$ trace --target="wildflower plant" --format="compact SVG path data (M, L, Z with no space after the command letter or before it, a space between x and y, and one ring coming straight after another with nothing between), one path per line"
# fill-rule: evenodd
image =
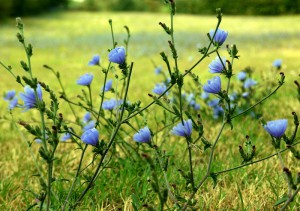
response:
M283 209L292 203L300 189L299 179L295 179L292 172L284 163L281 154L288 150L296 159L300 159L300 154L296 147L299 142L298 128L299 120L296 111L292 113L294 127L285 119L263 122L263 129L268 133L276 152L265 158L258 158L256 146L247 134L245 144L236 148L242 159L241 165L222 170L215 169L217 148L223 140L224 132L231 133L235 130L235 119L248 113L273 95L285 84L285 74L280 72L276 87L254 102L249 100L254 96L253 91L259 82L252 78L248 71L237 72L233 64L240 56L236 45L227 43L228 32L220 29L223 16L221 9L216 9L217 25L208 32L207 45L199 50L198 59L191 67L184 67L179 64L180 51L177 47L174 25L174 18L176 14L176 4L174 0L165 0L170 12L170 23L159 23L168 38L166 42L169 52L160 52L163 66L156 66L155 73L159 76L164 76L163 81L157 83L152 91L155 95L148 92L151 102L145 105L140 101L131 102L129 89L133 79L134 63L128 60L128 46L131 35L128 27L125 25L126 35L123 45L115 40L112 20L108 20L112 36L112 44L107 55L100 55L96 55L86 62L87 66L95 66L101 70L92 74L86 73L73 82L82 87L82 93L72 96L66 94L60 74L48 65L43 66L54 74L61 88L61 92L52 89L47 83L36 78L31 62L34 47L25 40L23 21L17 17L18 39L25 51L27 61L20 61L24 71L22 76L16 75L10 67L1 62L1 66L9 72L24 92L19 94L21 104L16 100L9 108L22 107L27 112L39 111L39 120L35 123L20 120L18 123L36 140L40 142L38 152L41 159L34 160L40 181L39 190L34 192L38 202L31 206L37 206L41 210L74 210L96 190L97 194L105 190L96 183L105 173L116 171L109 165L131 159L132 165L136 162L143 162L142 169L147 169L148 175L149 194L156 198L151 205L148 199L132 194L132 204L136 211L146 207L150 210L163 210L172 206L176 210L197 209L197 194L206 190L203 186L211 180L214 186L218 185L218 177L224 173L233 171L265 160L274 156L279 158L286 180L287 193L277 203ZM70 172L61 179L70 182L62 185L54 178L60 146L67 143L80 152L75 172ZM195 68L202 62L214 58L209 65L210 79L206 82ZM210 118L207 114L205 106L212 109L217 122L210 135L205 127ZM9 91L4 96L4 100L11 101L15 99L16 91ZM67 105L73 117L61 113L62 102ZM172 149L165 147L167 143L173 146L180 146L181 153L173 154ZM233 78L237 78L240 90L232 90ZM91 83L95 74L103 80L101 84ZM99 91L96 99L91 90L95 85ZM176 187L177 180L184 181L185 187ZM198 163L194 160L200 156L206 161ZM281 116L277 113L275 118L288 118ZM256 118L253 124L260 124ZM227 149L227 145L223 143L222 148ZM188 77L194 81L189 84ZM175 174L176 180L169 175ZM180 144L183 139L187 144ZM245 135L251 131L244 130ZM32 148L33 142L27 146ZM115 85L121 83L121 88ZM241 103L245 98L247 103ZM60 186L64 191L58 191ZM225 57L223 49L227 51ZM286 144L284 148L282 142Z

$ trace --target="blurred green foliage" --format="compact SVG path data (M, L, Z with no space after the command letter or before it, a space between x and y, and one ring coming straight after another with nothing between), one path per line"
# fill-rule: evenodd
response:
M60 7L67 8L69 0L0 0L0 18L11 16L15 17L18 16L22 16L38 14L43 12L47 12Z
M225 14L240 15L270 15L291 14L295 14L300 13L300 0L237 0L233 1L223 0L176 0L178 12L182 13L201 14L215 14L215 8L222 8ZM165 8L162 3L166 0L112 0L108 1L90 0L86 0L80 5L80 9L93 10L126 11L152 11L150 12L164 11Z
M169 0L0 0L0 18L8 16L12 16L14 17L19 16L32 15L50 11L54 9L60 8L77 10L98 11L138 11L161 12L167 11L166 7L162 3ZM233 1L223 0L176 0L177 6L177 12L181 13L200 14L215 14L215 8L221 8L225 14L238 15L271 15L294 14L300 14L300 0L237 0Z

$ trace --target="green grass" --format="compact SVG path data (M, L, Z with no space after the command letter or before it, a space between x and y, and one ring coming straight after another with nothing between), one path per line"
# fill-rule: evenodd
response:
M41 66L46 64L60 71L62 80L65 85L67 94L74 99L81 89L75 82L78 77L86 72L91 72L95 75L93 91L95 97L102 85L102 75L97 68L86 66L92 55L97 53L101 55L101 62L104 67L108 64L107 59L108 50L112 44L108 19L113 19L115 38L121 45L126 36L123 26L127 25L130 29L132 37L129 48L129 60L134 62L133 78L128 98L133 102L139 99L143 100L142 107L151 100L147 95L159 79L154 73L153 61L159 65L164 65L158 53L165 51L170 55L167 43L168 38L158 24L159 21L169 24L169 16L164 14L136 13L98 13L70 12L68 13L56 13L33 18L24 18L26 39L33 44L34 55L32 59L34 74L55 89L60 90L54 76ZM221 28L229 31L228 43L237 44L241 57L234 65L234 72L238 72L248 66L255 68L254 78L259 81L260 91L264 86L264 76L271 76L275 81L277 77L270 72L272 61L280 57L283 61L283 67L286 77L286 85L261 107L266 120L288 118L289 122L288 134L293 133L291 111L300 113L299 104L296 100L296 90L293 81L298 77L300 70L300 44L299 40L300 30L300 16L262 17L254 17L224 16ZM212 180L207 181L202 189L196 195L198 209L204 210L242 210L269 210L285 191L287 187L277 158L273 158L268 161L219 176L218 186L213 190ZM1 116L0 151L1 156L0 167L0 210L24 209L34 202L32 195L28 190L38 190L38 178L33 176L36 172L24 137L31 141L32 136L22 134L8 122L11 118L7 111L6 102L0 101ZM98 179L95 187L84 200L81 208L105 210L133 210L132 199L140 206L144 204L154 205L157 200L148 181L151 177L151 172L146 161L133 154L129 159L115 159ZM269 138L258 121L254 121L248 116L234 120L234 131L226 128L217 147L213 169L217 171L239 165L241 161L237 147L243 144L245 135L249 134L257 149L257 159L274 153ZM175 39L179 57L179 67L181 71L189 68L201 56L197 52L197 46L204 46L207 42L206 32L215 27L217 20L212 16L201 16L179 15L175 17ZM14 20L8 20L0 25L0 61L11 66L16 73L24 75L18 61L27 59L15 36L17 31ZM171 154L168 175L171 183L176 185L176 191L182 190L188 196L184 188L185 182L176 169L188 169L183 157L178 163L178 157L183 155L184 140L170 139L167 131L154 141L165 141L164 148ZM59 179L64 178L70 179L75 172L79 154L69 144L60 146L56 162L55 177ZM203 176L210 151L195 150L194 163L196 167L197 182ZM12 77L2 68L0 90L5 91L10 89L23 90L15 84ZM207 120L204 125L206 138L213 140L220 125L214 121ZM195 68L194 73L198 74L202 83L210 76L207 66L214 56ZM29 123L38 120L38 113L31 111L23 114L20 110L13 111L16 120L25 118ZM299 162L291 157L289 153L284 153L284 159L294 174L299 171ZM154 118L156 114L156 107L150 109L147 119L155 130ZM63 189L70 183L58 180L54 185L64 195ZM62 103L66 117L71 115L66 105ZM32 149L34 157L37 157L38 146L34 145ZM295 210L300 206L299 196L293 206ZM132 144L132 137L126 137L126 142ZM90 161L92 157L87 157L85 164ZM160 128L164 124L158 123L156 127ZM222 54L227 56L225 50L221 50ZM145 120L139 116L140 121Z

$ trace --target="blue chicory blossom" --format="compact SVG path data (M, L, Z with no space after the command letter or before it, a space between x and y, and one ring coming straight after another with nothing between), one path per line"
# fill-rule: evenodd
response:
M246 72L241 71L241 73L240 71L237 75L238 80L243 81L245 80L247 76Z
M102 91L104 87L104 91L106 92L110 90L111 90L112 86L113 79L112 81L112 79L108 79L110 80L107 80L103 88L102 87Z
M272 136L276 138L279 138L283 136L287 128L288 121L286 120L288 119L278 119L280 120L275 120L267 122L266 126L265 124L264 126L265 130Z
M13 99L15 97L16 91L14 90L10 90L8 91L7 91L4 97L4 100L8 101Z
M219 103L220 99L214 99L210 100L207 104L209 105L207 106L213 107L217 106Z
M147 126L141 129L136 133L134 134L133 138L136 142L143 143L149 143L151 140L151 133L148 127Z
M113 49L110 51L108 57L109 55L109 61L115 63L119 64L123 64L125 62L126 56L125 48L122 45L121 47L117 47Z
M221 45L223 44L226 39L228 35L228 32L225 31L221 29L217 29L215 36L213 40L216 44L220 46ZM215 32L216 31L212 29L209 33L211 38L213 38L213 36Z
M70 139L71 139L71 134L69 133L64 133L62 137L61 136L61 141L65 142L66 141Z
M27 85L24 88L24 93L20 93L20 97L23 102L24 102L24 106L22 107L27 108L24 110L32 109L30 108L35 108L37 105L37 100L35 94L34 89ZM38 96L38 98L41 102L42 100L42 90L40 85L38 83L36 91Z
M213 77L210 81L209 79L207 82L208 83L203 85L203 90L208 93L218 94L221 90L221 80L219 76L217 76Z
M193 107L195 111L196 110L199 110L201 106L199 105L201 104L195 103Z
M95 146L98 144L99 138L99 133L97 129L96 128L92 128L86 131L82 134L81 139L84 143Z
M219 60L221 59L218 57L216 57L215 60L214 60L210 63L208 67L209 67L209 72L212 73L220 73L224 71L226 69L223 67L226 67L226 60L225 56L224 58L220 58L223 60Z
M184 120L183 123L181 122L171 130L171 133L178 136L186 137L190 137L192 132L192 123L191 119L187 119L189 120Z
M218 106L213 107L213 117L214 119L218 119L219 117L219 116L223 115L224 111L224 110L221 106L217 105Z
M251 88L251 87L256 85L257 83L258 82L250 78L246 79L244 82L244 86L243 84L244 88L247 88L245 89L250 88Z
M165 92L167 88L165 84L163 83L160 83L156 84L156 85L152 91L154 93L160 95Z
M273 62L273 66L279 69L280 69L282 64L282 60L281 59L277 59Z
M90 112L86 112L86 113L83 118L82 121L85 123L89 122L91 119L91 113Z
M97 121L93 120L89 122L85 125L84 124L83 131L85 131L89 130L95 127L96 123L96 122Z
M155 68L155 74L157 74L157 75L161 73L162 72L162 68L163 67L159 66Z
M77 83L78 85L89 86L91 83L93 79L93 75L88 73L85 74L81 76L80 77L77 81Z
M116 107L117 103L118 102L114 99L112 99L104 101L102 106L104 110L112 110Z
M88 65L90 66L99 65L100 63L100 56L98 55L94 55L92 59L89 61Z
M16 96L11 100L9 102L9 109L11 110L17 106L18 102L18 98Z

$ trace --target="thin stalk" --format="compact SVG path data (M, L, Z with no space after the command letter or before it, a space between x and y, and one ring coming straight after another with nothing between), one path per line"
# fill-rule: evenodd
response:
M290 196L292 192L292 188L290 183L289 180L287 173L285 171L285 175L286 181L288 185L288 195ZM277 152L277 156L279 160L282 170L286 169L285 168L285 166L280 152L278 150Z
M101 96L101 100L98 113L97 116L96 126L94 127L97 127L98 126L100 121L99 122L100 114L101 112L104 99L105 91L104 87L103 88ZM105 72L104 79L104 85L105 86L107 79L108 72L110 68L111 64L111 63L110 61L107 69Z
M277 156L277 152L275 153L270 155L255 161L252 161L248 163L241 165L228 169L223 170L221 171L215 172L213 173L217 175L229 172L241 168L254 164L258 163L271 158L272 157ZM290 149L288 148L284 148L286 149L283 149L279 151L280 153L286 151ZM294 146L300 143L300 141L297 142L290 146Z
M90 109L93 110L93 106L92 97L91 87L92 86L88 85L89 95L90 101L89 99L90 103L89 101L90 105Z
M6 66L0 61L0 65L4 67L8 72L9 70L9 72L17 81L17 76L12 72L10 68ZM20 84L24 87L24 86L20 80Z
M210 175L211 173L211 167L213 159L214 151L217 143L220 137L226 123L224 122L223 122L218 134L211 149L211 151L208 163L207 170L205 175L199 183L195 188L186 203L182 209L182 211L186 210L189 202L190 202L196 193L206 180Z
M156 154L159 159L158 158L160 169L161 167L161 170L163 173L164 178L166 186L168 190L169 195L172 201L176 204L178 204L178 202L176 198L172 192L170 184L168 180L168 178L165 170L163 166L162 165L162 164L158 150L156 147L154 147Z
M64 96L67 98L65 90L63 85L58 74L56 74L54 70L50 67L46 65L44 65L45 68L51 70L51 71L55 76L57 79L62 90ZM74 109L70 103L70 102L67 101L70 108L76 120L78 120L78 118L74 110Z
M76 182L78 178L78 176L80 172L81 167L84 155L88 145L86 144L82 152L79 164L77 170L76 174L70 189L67 196L65 200L65 203L63 204L62 211L64 211L67 203L68 203L69 197L70 197L73 190Z
M189 160L190 170L190 174L192 189L193 190L195 189L194 176L193 170L192 159L191 144L192 141L190 136L188 137L186 137L187 146L188 148Z
M247 109L238 114L235 115L230 118L233 119L247 112L255 107L271 96L275 93L276 93L276 92L282 85L283 84L279 84L274 91L270 93L270 94L263 98L259 101L253 105L251 106Z
M280 209L280 211L282 211L286 209L287 207L293 200L296 196L300 190L300 185L295 191L291 197L289 197L289 198L285 203Z
M111 137L106 149L103 154L95 172L92 178L88 184L88 185L76 201L74 205L73 206L74 209L79 203L88 191L91 188L97 177L101 167L103 163L105 158L106 158L107 154L111 147L119 130L119 129L123 123L122 119L123 117L124 112L124 108L125 104L123 103L122 105L120 118L116 127ZM133 63L131 63L130 69L127 82L125 95L124 100L125 103L126 101L128 92L131 76L133 65Z

